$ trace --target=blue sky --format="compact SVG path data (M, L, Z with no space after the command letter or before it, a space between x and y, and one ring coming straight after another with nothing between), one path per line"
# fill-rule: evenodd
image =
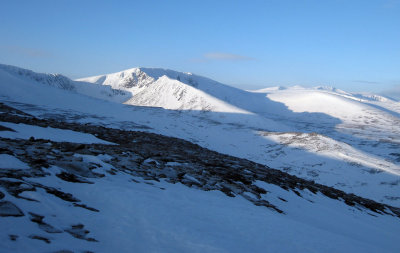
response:
M279 85L289 86L294 85L312 86L327 85L351 91L371 91L378 92L400 86L400 0L326 1L279 0L275 1L215 1L176 1L172 0L148 1L117 1L61 0L37 1L2 0L0 11L0 63L10 64L42 72L58 72L74 78L114 72L137 66L166 68L196 73L238 87L248 89Z

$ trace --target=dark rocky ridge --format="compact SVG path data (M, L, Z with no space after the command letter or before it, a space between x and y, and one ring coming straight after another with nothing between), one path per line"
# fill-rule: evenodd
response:
M39 119L4 104L0 104L0 121L29 124L38 126L65 129L92 134L101 139L114 143L119 145L89 144L81 144L37 139L23 140L7 139L1 138L0 147L0 152L13 155L22 161L30 165L31 170L8 170L4 167L0 172L0 186L13 196L19 198L19 194L24 191L33 191L37 188L42 188L48 193L72 203L77 207L85 208L92 211L99 211L85 205L69 193L65 193L53 188L29 181L29 177L41 177L47 175L46 168L57 166L64 171L56 175L63 180L70 182L91 184L91 179L107 176L92 171L101 165L86 162L74 154L89 155L107 154L113 157L107 162L114 167L106 172L111 175L122 172L149 180L159 181L163 179L171 183L179 182L187 186L205 190L218 190L231 197L240 195L258 206L264 206L282 214L281 209L265 200L269 196L266 190L255 185L254 181L261 181L278 186L286 190L291 191L301 197L301 191L308 190L315 194L319 192L330 198L342 201L348 205L367 209L377 213L394 215L400 218L400 209L364 198L293 176L281 171L250 161L215 152L181 139L163 136L158 134L135 131L127 131L86 124L80 124L51 119ZM5 178L20 179L20 182L9 181ZM266 198L261 198L261 194L266 194Z

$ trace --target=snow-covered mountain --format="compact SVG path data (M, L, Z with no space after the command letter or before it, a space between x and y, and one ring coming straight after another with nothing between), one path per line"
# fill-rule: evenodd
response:
M246 112L228 103L228 101L220 100L218 96L232 89L223 85L211 80L188 73L182 73L170 70L142 68L135 68L111 74L85 78L76 80L81 81L110 86L114 89L129 91L133 96L124 103L134 105L162 107L168 109L215 111L246 113ZM217 97L212 96L217 94Z
M125 92L121 90L113 89L107 86L97 85L93 85L92 83L78 82L72 80L67 77L60 74L53 74L37 73L29 70L8 65L0 64L0 78L3 83L25 82L33 85L36 83L47 85L55 88L59 88L68 91L87 95L93 97L122 103L123 102L130 98L130 93ZM13 88L19 88L17 86Z
M114 89L131 92L132 96L125 104L145 106L153 106L176 110L191 110L221 112L236 113L250 113L265 112L282 113L287 109L283 106L275 103L271 103L267 100L250 92L235 88L204 77L199 76L189 73L178 72L166 69L144 68L134 68L120 72L104 75L79 79L76 81L81 81L110 86Z
M82 79L74 81L60 75L42 74L0 64L0 101L5 104L0 125L2 142L0 170L4 172L0 182L0 211L26 215L15 217L0 217L7 229L1 233L1 247L7 251L28 251L87 250L104 252L118 249L122 252L137 251L186 251L242 252L249 249L255 252L263 252L267 249L286 252L324 251L398 252L397 233L400 227L399 219L390 215L392 211L385 207L385 214L377 209L381 204L365 203L354 195L332 195L333 188L303 187L313 182L290 178L287 173L383 203L400 207L399 103L388 98L364 94L354 94L327 87L307 88L271 88L255 91L244 91L192 74L159 69L136 68L112 74ZM239 158L229 158L201 149L202 147ZM265 165L286 172L277 176ZM200 146L180 142L174 138L187 140ZM280 214L272 206L284 212Z
M72 91L77 90L72 80L60 74L51 74L37 73L30 70L24 69L9 65L0 64L0 72L1 70L3 79L8 74L11 76L15 76L26 80L33 81L59 88Z

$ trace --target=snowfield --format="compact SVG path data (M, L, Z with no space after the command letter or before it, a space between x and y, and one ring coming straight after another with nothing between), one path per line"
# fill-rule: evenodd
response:
M42 74L6 65L0 65L0 102L43 120L95 125L108 128L154 133L186 140L211 150L256 162L305 179L395 207L400 207L400 102L389 98L367 93L355 94L327 87L306 88L300 87L275 87L254 91L240 90L197 75L161 69L136 68L111 74L73 80L60 75ZM309 190L293 191L260 181L253 182L267 192L260 198L280 208L284 214L250 203L245 194L232 197L215 190L204 191L179 183L172 184L165 179L157 181L126 174L124 170L108 173L114 169L111 154L92 155L75 153L71 157L87 164L95 164L92 173L104 173L106 177L77 176L83 183L65 181L57 175L66 170L59 166L49 166L42 177L22 178L0 177L0 214L3 209L25 216L1 217L0 247L6 252L53 252L58 250L108 252L267 252L399 252L398 235L400 219L392 215L363 209ZM69 129L0 121L0 137L2 141L11 140L25 142L31 137L57 142L119 146L112 140L105 140L94 134ZM19 169L21 173L31 173L27 163L9 153L0 153L0 172ZM23 191L20 199L5 190L4 181L35 185L40 184L36 191ZM72 203L48 194L50 188L71 194L87 206L99 212L77 207ZM45 217L41 220L59 232L48 233L31 213ZM181 180L195 182L200 179L187 174ZM185 166L176 161L170 161L166 167ZM0 112L1 114L24 116L20 112ZM148 160L148 166L158 166L157 162ZM10 235L19 235L14 241Z
M45 222L52 224L57 230L85 221L85 228L91 232L87 236L95 238L98 242L78 240L66 233L54 233L50 235L51 245L28 237L32 234L47 236L35 223L28 223L24 220L11 217L1 218L2 226L0 245L4 252L45 252L66 249L76 252L87 250L98 252L176 252L294 252L396 252L400 250L397 240L400 223L398 218L388 217L375 217L321 196L312 197L314 204L305 199L301 200L294 194L287 193L281 189L268 187L270 191L288 200L285 206L286 215L277 214L262 207L250 205L243 198L230 198L219 192L205 192L189 188L180 184L174 185L162 182L149 185L137 178L140 183L131 183L124 174L98 180L94 185L82 184L78 189L75 184L62 181L53 175L41 180L73 194L89 205L102 210L96 213L72 207L55 198L46 198L42 192L31 193L25 196L39 200L41 203L12 200L22 208L28 210L40 210L40 214L46 217ZM19 243L9 243L8 234L20 234Z
M39 139L48 139L53 141L64 142L89 143L93 143L112 144L112 143L99 139L90 134L86 134L69 130L57 129L49 127L41 127L23 124L17 124L6 122L0 122L0 126L3 126L13 130L13 131L0 131L0 137L6 138L19 139L28 139L32 137Z

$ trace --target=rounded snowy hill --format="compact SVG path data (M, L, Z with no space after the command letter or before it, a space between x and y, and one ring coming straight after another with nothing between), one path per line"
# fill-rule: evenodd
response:
M351 129L350 133L378 140L385 139L389 141L394 141L399 140L400 130L397 126L400 124L400 103L383 96L367 93L350 93L331 87L324 87L306 88L297 86L286 88L270 88L253 91L255 93L262 94L269 99L286 105L290 111L297 113L312 113L314 117L318 115L317 113L330 116L340 121L335 128L340 128L344 131ZM306 120L311 123L314 123L312 117ZM318 120L317 124L323 121Z

